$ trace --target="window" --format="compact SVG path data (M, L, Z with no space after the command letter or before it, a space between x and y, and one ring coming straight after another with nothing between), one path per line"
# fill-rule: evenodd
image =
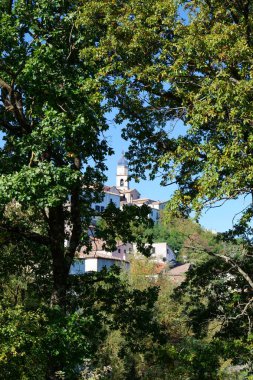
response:
M121 249L118 249L118 253L121 253Z
M104 210L104 206L101 206L101 212L105 211Z
M96 211L100 212L100 206L96 205L95 208Z
M152 254L155 254L156 250L155 251L155 247L152 247L152 251L151 249Z
M126 253L126 249L124 249L124 253Z
M124 186L124 180L122 179L120 179L120 186Z

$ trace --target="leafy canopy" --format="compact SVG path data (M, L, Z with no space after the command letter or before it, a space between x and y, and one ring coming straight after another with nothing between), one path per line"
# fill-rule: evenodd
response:
M144 7L142 2L131 0L127 1L107 1L105 8L100 1L85 2L81 22L95 28L97 35L97 43L91 48L85 49L83 54L91 54L98 64L103 59L105 63L98 75L109 103L118 108L117 122L127 121L123 136L130 140L129 157L134 176L146 178L145 169L151 169L151 179L160 171L162 175L162 184L167 185L175 182L178 186L170 206L176 210L180 206L187 210L192 209L198 213L205 207L210 207L215 203L237 198L241 195L250 195L252 190L252 28L252 2L247 0L239 1L200 0L184 1L152 0L146 1ZM253 214L250 205L245 214L244 222L249 220Z
M108 127L103 116L103 109L101 105L101 96L93 79L95 70L90 63L80 58L79 51L86 46L85 29L81 30L75 27L78 1L53 1L27 2L19 0L10 6L11 2L5 2L1 4L0 59L0 82L1 92L0 115L0 128L4 135L4 145L1 151L1 203L14 198L23 204L34 204L41 207L54 206L66 200L71 188L76 183L87 186L105 180L102 172L105 168L104 157L110 151L102 134ZM74 170L75 159L81 159L80 167L83 171L82 176L79 170ZM96 167L92 164L92 160L96 161Z

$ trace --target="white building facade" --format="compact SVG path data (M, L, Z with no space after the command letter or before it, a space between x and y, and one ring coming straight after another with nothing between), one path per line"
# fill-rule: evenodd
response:
M159 220L161 211L166 207L166 202L155 201L149 198L140 198L140 194L137 189L129 189L128 163L123 154L117 165L116 182L116 186L104 186L104 193L102 201L93 204L94 216L90 228L88 232L92 243L92 251L87 255L85 251L85 247L78 252L78 257L71 266L70 274L83 274L89 272L101 270L103 267L110 268L113 264L129 267L128 257L131 252L136 252L136 245L129 243L125 244L118 242L117 249L112 252L107 252L103 247L105 242L99 241L96 237L96 224L101 214L109 204L113 203L117 208L121 208L125 205L135 205L140 207L145 204L150 207L150 217L156 224ZM176 258L173 252L166 243L154 243L152 247L152 252L151 259L157 262L166 262L173 266L176 262Z
M120 194L118 191L117 193L110 190L109 191L105 190L104 191L104 195L103 199L100 203L96 203L92 204L92 208L96 211L99 212L103 212L106 207L111 203L115 203L113 204L118 208L120 208Z
M92 257L88 257L77 259L72 263L70 270L70 275L82 275L88 273L94 272L98 272L105 268L109 269L114 265L118 266L123 269L128 270L129 268L129 262L120 260L120 259L110 257L90 256Z
M154 261L158 263L163 263L161 262L167 263L171 266L175 266L177 262L175 254L166 242L162 242L160 243L153 243L152 245L151 254L150 258ZM137 255L140 253L138 253L136 244L133 244L133 253Z
M149 198L141 198L139 193L137 189L130 189L129 184L128 163L124 156L122 152L122 156L118 162L117 166L116 179L116 186L105 186L104 191L104 195L103 199L100 203L96 203L91 206L95 212L95 221L100 213L103 212L106 207L112 202L114 203L117 208L123 208L124 205L132 205L141 206L145 204L149 206L151 210L149 217L156 223L159 221L161 214L165 207L167 202L156 201Z

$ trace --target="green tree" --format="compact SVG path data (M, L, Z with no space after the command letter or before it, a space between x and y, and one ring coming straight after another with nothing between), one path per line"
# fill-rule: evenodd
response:
M252 299L252 295L253 283L251 279L252 273L252 259L248 251L239 241L237 244L224 244L222 248L216 255L209 251L210 258L196 267L189 271L186 281L176 290L174 298L183 305L183 314L186 319L187 323L191 327L197 341L205 341L224 361L227 360L234 365L242 364L247 365L246 370L248 375L252 374L252 320L253 316Z
M3 143L0 149L0 239L1 243L0 302L0 377L4 379L57 379L56 371L63 371L68 379L76 379L79 375L84 357L90 358L106 335L105 318L95 307L97 300L89 298L93 293L89 282L83 282L82 286L87 287L86 292L79 291L80 305L72 300L74 289L68 274L76 252L83 244L89 248L88 229L93 212L92 203L102 200L106 156L113 153L103 134L108 128L104 115L106 110L99 83L95 78L95 74L100 66L89 57L81 58L79 52L95 40L90 38L90 29L76 24L80 1L59 0L55 1L42 0L38 1L12 0L0 2L0 129ZM119 218L121 222L114 234L113 223L103 236L112 246L115 235L120 237L125 230L124 223L129 226L130 213L135 227L140 220L142 224L147 220L148 208L131 208L126 219L120 210L111 210L112 219ZM132 342L135 327L129 324ZM141 241L140 236L132 233L131 238ZM148 300L149 294L144 295L144 304ZM103 215L109 220L108 209ZM81 297L91 301L89 305ZM142 303L139 293L136 298ZM145 316L149 317L147 306Z
M63 314L60 308L51 308L46 304L28 304L28 296L20 298L12 305L13 296L8 296L13 287L13 283L6 284L5 291L5 297L1 297L0 316L1 325L0 330L0 379L8 380L17 379L57 379L57 373L61 371L65 378L71 380L81 379L81 372L89 368L95 372L110 364L113 368L114 378L131 379L138 378L137 362L141 367L142 357L146 357L142 367L146 367L149 355L153 355L154 365L156 354L163 346L167 339L164 330L155 317L155 305L158 295L158 287L147 287L140 289L130 286L127 277L120 273L119 267L115 267L110 270L83 276L74 276L69 278L69 290L66 305L67 313ZM122 367L122 373L115 366L114 357ZM167 366L171 365L170 351L165 355L168 360ZM111 343L115 343L115 347L108 347ZM114 356L110 356L110 350L114 352Z
M52 260L48 246L40 243L31 239L31 237L36 237L45 232L45 225L43 217L39 211L34 208L30 208L24 212L21 206L14 201L5 207L5 212L1 219L0 232L1 249L0 260L0 298L2 307L28 306L34 308L42 303L49 303L52 290L52 277L51 272Z
M104 7L101 1L89 1L89 7L84 7L81 22L85 25L96 26L97 42L95 46L84 50L84 54L91 54L97 62L104 60L104 66L98 73L109 103L118 108L117 121L127 120L123 134L130 141L129 154L133 177L145 177L149 168L151 178L162 171L162 184L176 183L178 187L171 202L171 206L176 212L179 207L187 213L193 209L197 214L205 207L210 207L217 202L221 203L239 196L251 194L252 188L252 79L252 2L247 0L240 1L198 0L176 2L169 0L150 0L143 3L135 0L123 1L110 0ZM244 212L243 224L252 217L251 200L249 206Z
M234 230L223 236L229 240L234 234L244 238L243 249L235 249L238 254L234 255L234 246L221 247L212 260L205 262L192 275L193 282L188 282L190 301L186 303L189 313L190 323L199 338L186 353L185 359L192 369L191 378L218 378L213 368L217 368L217 358L214 351L227 350L227 355L244 361L251 360L252 279L252 230L249 223L252 219L252 63L253 1L187 0L183 1L157 0L141 1L107 1L104 7L102 1L89 1L89 8L84 7L80 22L84 25L95 26L97 40L95 45L84 50L83 54L91 55L97 62L104 61L104 67L99 71L98 78L101 82L109 104L119 110L115 119L119 123L126 121L123 136L130 141L129 152L130 164L135 178L146 178L149 169L151 179L162 173L162 185L177 184L178 188L170 203L171 210L186 217L193 209L198 217L204 208L220 205L231 199L237 199L240 195L249 196L249 204L243 211L239 223ZM204 331L214 318L225 323L217 335L210 345L201 339L209 335ZM197 240L198 250L213 256L214 252ZM225 273L230 273L229 290L227 286ZM203 353L201 367L197 358L202 349Z
M91 36L92 30L87 26L78 26L77 19L80 1L57 0L29 1L19 0L1 2L0 9L0 89L1 93L0 112L0 129L3 134L3 146L0 150L1 169L0 176L1 234L17 239L24 239L40 246L50 254L48 271L52 276L51 304L65 306L68 273L76 251L83 245L90 246L87 232L93 212L92 203L101 200L106 167L105 162L106 156L113 153L103 134L109 128L104 115L107 108L103 101L100 85L95 76L100 66L91 57L81 58L80 53L86 47L95 44L95 35ZM21 212L30 214L30 221L24 222L21 217L16 220L10 217L6 210L14 199ZM143 211L141 218L143 222L147 213ZM142 210L134 209L138 217ZM125 213L118 212L118 218ZM120 231L124 231L123 224Z
M101 218L97 223L95 236L101 239L105 242L104 245L106 249L112 251L116 250L116 241L121 239L124 243L131 242L136 242L136 244L138 251L147 256L149 256L151 247L153 240L153 220L149 218L150 208L145 204L141 207L134 205L124 205L122 210L116 207L114 203L111 202L104 211L101 216Z
M212 249L213 252L217 252L221 248L217 240L217 236L211 232L206 230L199 224L190 218L176 217L165 212L163 217L160 222L155 225L153 231L154 241L159 242L163 241L167 242L177 256L179 261L187 261L194 263L204 261L208 258L208 254L205 253L205 249Z
M220 352L216 345L206 339L194 335L188 324L187 302L181 297L179 301L173 294L174 286L169 277L163 276L155 281L150 279L149 275L154 273L152 265L146 258L138 259L133 258L131 264L129 285L127 280L128 298L126 305L121 291L113 298L121 302L127 316L129 311L134 307L131 312L135 320L133 325L131 320L127 320L122 324L117 324L117 330L110 330L105 341L101 345L93 360L96 367L101 369L105 366L110 366L111 372L104 379L135 379L150 380L154 378L161 380L171 380L177 378L184 380L190 379L194 380L199 379L218 379L218 370L220 366ZM135 333L138 340L138 344L129 339L133 326L138 327ZM142 318L147 311L153 321L150 325L150 318ZM143 302L135 298L139 294L143 296ZM116 314L114 318L120 322L122 317ZM154 298L148 298L153 294L157 302L153 304ZM105 315L111 321L110 313ZM146 326L143 331L142 321ZM146 302L149 299L148 310ZM98 296L102 294L100 289ZM140 327L142 332L138 334ZM136 306L133 300L137 301ZM117 311L117 305L114 310Z
M66 280L74 254L80 244L86 223L85 217L89 216L91 202L98 198L97 190L101 191L105 167L104 161L105 155L111 152L102 134L107 128L101 105L101 97L96 88L96 83L93 79L95 67L79 57L80 50L86 45L85 29L81 32L76 26L76 20L78 1L35 1L29 2L21 0L1 2L0 63L0 82L1 92L0 115L0 127L4 137L4 145L1 149L1 206L14 199L21 204L24 209L33 206L43 214L46 234L31 231L29 238L37 243L47 245L50 249L52 260L53 285L52 304L64 303L66 291ZM3 228L11 233L13 227L4 223ZM64 248L64 239L69 240L68 250ZM16 229L15 234L24 232Z

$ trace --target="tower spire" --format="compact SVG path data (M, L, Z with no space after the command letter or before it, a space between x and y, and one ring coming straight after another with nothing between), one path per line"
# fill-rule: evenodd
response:
M122 190L127 190L129 189L128 174L128 162L125 157L124 152L124 150L122 150L122 155L118 162L117 167L116 183L116 187Z

